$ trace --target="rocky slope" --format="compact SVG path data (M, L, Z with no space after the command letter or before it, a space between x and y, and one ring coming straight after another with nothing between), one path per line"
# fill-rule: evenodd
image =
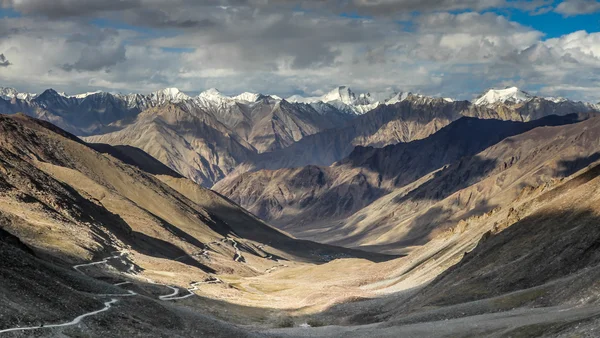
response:
M379 263L351 258L363 256L377 262L385 257L295 240L261 222L225 198L191 183L135 148L82 144L78 139L51 125L22 116L0 117L0 255L0 299L4 305L0 311L0 329L66 322L81 314L99 310L113 295L135 290L137 296L118 298L107 311L84 319L81 324L62 328L36 328L31 335L98 336L133 335L156 336L418 336L439 337L451 335L534 336L592 336L598 322L596 235L599 171L590 165L599 160L600 119L594 118L575 124L537 128L506 138L480 151L468 147L464 157L375 201L381 206L370 211L363 220L374 226L341 230L356 245L372 245L371 250L383 251L414 244L406 257ZM354 160L369 167L392 173L396 166L380 167L374 149L365 149ZM194 297L169 302L159 299L176 288L183 292L193 282L202 281ZM97 261L122 250L127 254L75 271L70 265ZM494 121L493 128L480 128L480 137L502 129L499 125L520 123ZM263 331L264 326L297 326L305 323L319 328L282 328ZM281 322L271 322L273 314L287 313ZM219 318L248 325L239 327L213 318ZM318 175L311 185L327 177ZM321 265L301 263L331 261ZM129 282L126 288L112 285ZM472 123L491 122L463 119ZM450 157L452 145L446 145ZM471 143L486 142L477 138ZM376 220L369 217L392 217Z
M296 234L302 234L312 227L331 225L337 219L347 217L387 194L395 193L433 172L462 159L476 154L508 137L520 134L540 126L568 124L579 120L580 116L571 115L563 117L552 116L527 123L487 119L462 118L450 124L428 138L407 143L401 143L382 148L358 147L345 159L329 167L309 166L295 169L263 170L230 177L216 184L213 188L262 218ZM345 238L344 244L351 243L350 236L334 235L328 231L320 240L328 241ZM367 210L362 215L380 215L381 211ZM353 232L350 226L340 230ZM445 182L438 187L450 184ZM469 167L474 171L477 167ZM439 190L439 194L447 193ZM320 235L311 238L317 239Z
M384 256L296 240L260 221L230 201L183 178L139 150L128 147L113 148L107 145L89 146L74 136L48 123L20 115L0 116L0 251L5 259L0 263L1 297L5 306L0 311L0 331L11 327L54 323L102 308L102 303L127 292L113 285L124 278L129 279L140 297L118 298L116 314L102 319L113 323L105 327L92 319L84 329L99 334L120 335L124 333L183 336L222 331L220 335L237 334L239 330L193 311L161 305L157 296L166 293L159 284L175 285L185 291L192 282L205 281L220 284L211 289L217 293L227 289L220 278L260 275L270 268L279 267L282 261L289 265L326 262L337 258L362 257L375 260L390 259ZM81 334L81 329L65 326L63 334ZM74 264L84 264L76 271L72 269ZM155 315L158 311L163 317L158 320ZM134 315L136 324L128 323ZM131 164L126 164L115 157L122 158Z
M471 217L455 224L451 231L438 234L420 249L410 254L404 267L391 273L388 280L370 286L394 293L387 297L334 307L320 318L346 316L346 322L378 324L359 327L315 330L310 336L333 336L341 334L358 337L368 334L387 337L405 334L434 336L474 334L485 336L520 336L553 337L594 336L598 326L599 305L597 295L597 279L600 272L597 254L597 209L600 174L596 156L586 156L584 144L578 144L577 139L567 139L568 143L584 151L581 155L546 172L556 169L569 176L525 188L503 207L476 217ZM542 128L532 131L537 138L528 138L536 141L549 133ZM559 127L561 137L574 131L575 126ZM598 130L598 121L588 121L586 128ZM580 129L578 136L591 140ZM518 143L525 134L513 141ZM422 277L431 279L423 283ZM545 145L554 149L557 145Z
M379 296L336 305L310 318L332 325L313 329L269 330L273 336L297 337L376 336L386 337L409 336L443 337L460 336L512 337L516 336L551 337L594 336L599 324L600 305L597 295L599 270L597 250L598 235L597 223L600 176L598 140L600 133L600 119L593 118L580 123L551 127L542 127L505 139L475 156L467 157L417 184L412 192L399 193L361 216L370 217L371 229L347 230L346 236L362 232L374 241L387 240L398 245L411 245L394 242L409 234L428 233L424 241L414 242L407 256L394 262L360 265L360 274L374 274L378 271L387 271L386 277L378 275L377 280L363 285L362 289L377 292ZM323 274L335 271L334 265L315 268ZM396 215L399 219L387 220Z
M343 112L330 105L325 104L317 111L312 105L291 103L284 100L258 94L245 93L233 98L224 95L215 89L211 89L202 93L193 100L194 104L211 114L232 131L253 146L259 153L272 151L286 147L308 135L338 126L351 119L352 115Z
M379 106L375 109L347 123L343 126L308 136L284 149L256 156L240 166L232 175L233 176L249 171L264 169L273 169L300 167L307 165L327 166L348 156L356 146L371 146L380 147L401 142L408 142L424 138L436 132L453 121L465 116L483 119L494 119L518 121L531 121L550 115L562 115L598 112L598 107L577 102L567 101L554 102L546 99L533 97L528 101L515 104L508 102L498 102L491 106L471 104L467 101L451 101L440 98L433 98L409 94L398 103Z
M195 97L188 96L175 88L169 88L146 95L134 94L126 95L97 92L71 96L50 89L39 95L26 95L5 87L0 103L0 113L15 113L20 112L49 121L77 135L99 134L89 140L119 145L127 145L143 148L153 156L177 171L199 183L210 186L227 174L240 163L247 160L250 154L272 151L286 147L306 136L341 125L354 116L323 103L318 112L312 105L291 103L268 96L247 93L234 97L228 97L213 89L206 91ZM173 113L174 105L191 116L185 117L176 117L169 123L149 123L149 116L159 115L164 116ZM195 126L197 130L189 130Z
M145 95L141 94L114 94L100 91L71 96L49 89L38 95L34 94L20 93L12 88L0 88L0 113L8 114L20 112L52 122L77 135L84 136L100 134L122 129L133 122L139 113L147 109L168 104L183 104L191 110L202 110L216 119L240 137L254 145L260 151L266 151L270 149L278 149L298 140L304 136L337 126L350 119L354 116L328 104L317 105L297 104L261 94L245 93L232 97L224 95L215 89L208 90L195 97L188 96L175 88L168 88Z
M236 175L250 170L287 168L308 165L329 165L347 156L355 146L382 146L424 138L462 116L520 121L528 121L552 114L560 115L597 111L596 106L567 100L538 98L516 91L487 93L478 103L431 98L407 93L365 94L356 95L348 87L341 87L319 98L291 98L287 101L275 96L247 93L232 97L224 95L215 89L208 90L195 97L189 96L174 88L169 88L146 95L136 94L125 95L95 92L71 96L50 89L39 95L19 93L12 89L3 89L3 96L0 100L0 112L10 113L21 112L49 121L78 135L96 135L89 139L94 142L140 147L173 169L201 184L211 186L227 175ZM186 126L171 125L167 128L157 128L147 123L147 115L156 114L156 110L172 111L173 104L202 121L196 134L186 131L184 137L177 136ZM148 135L152 135L157 141L150 145ZM154 112L142 114L146 109ZM512 100L516 94L520 100Z
M241 163L246 161L258 153L283 148L306 136L342 123L349 117L336 111L322 116L309 106L304 104L290 104L285 101L277 101L266 96L251 104L242 105L228 98L220 98L222 105L216 107L210 104L218 101L201 100L199 104L177 103L168 103L149 109L138 115L130 125L119 131L85 138L86 141L118 145L127 145L140 148L179 173L205 186L211 186L231 172Z
M235 135L230 133L229 129L212 116L201 110L179 104L168 104L146 110L138 116L133 124L119 131L107 134L85 138L88 142L118 145L126 145L140 148L172 169L198 183L209 186L214 182L218 181L235 168L237 164L247 159L255 151L254 147Z

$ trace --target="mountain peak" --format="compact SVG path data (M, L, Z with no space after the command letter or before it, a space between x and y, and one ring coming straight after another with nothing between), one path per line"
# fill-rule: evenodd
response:
M224 95L216 88L210 88L200 93L198 97L208 100L217 100L219 101L223 99L228 97Z
M511 103L515 104L527 101L533 98L533 96L526 92L518 88L519 87L508 87L504 89L491 89L477 99L475 102L476 105L492 105L498 103Z
M321 101L326 102L339 101L345 104L350 105L354 104L356 100L356 96L354 92L350 88L346 86L339 86L323 96L322 95Z
M23 100L29 100L35 97L36 95L37 94L27 93L21 93L17 90L15 88L7 87L0 87L0 98L2 98L8 100L15 98Z
M244 92L232 98L237 101L255 102L260 98L264 96L261 94L253 93L249 92Z
M153 100L158 100L160 104L168 101L172 101L174 102L186 100L190 98L189 96L179 90L178 88L170 87L171 88L166 88L152 93L151 96Z
M47 89L36 98L38 98L42 100L45 100L53 98L67 98L68 96L63 92L58 92L55 90L51 88L50 88L48 89Z
M73 95L69 96L73 98L83 99L88 97L89 96L102 93L103 92L99 90L97 91L89 92Z

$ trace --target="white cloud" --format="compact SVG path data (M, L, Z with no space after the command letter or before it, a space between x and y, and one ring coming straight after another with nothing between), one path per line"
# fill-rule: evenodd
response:
M565 16L571 16L583 14L589 14L594 13L600 11L600 1L594 0L567 0L560 3L555 9L556 12L561 14Z
M410 9L422 6L433 10L400 22L395 17L355 18L343 17L318 8L329 8L331 1L322 1L305 11L280 10L280 6L297 6L295 1L279 1L276 7L270 1L260 4L251 0L221 1L225 9L203 2L175 0L180 6L164 7L159 0L133 0L89 7L79 5L62 14L36 0L3 0L2 4L11 6L32 16L0 19L0 50L12 64L2 68L2 85L13 85L24 91L39 91L49 87L72 93L99 89L124 92L135 91L148 92L162 87L175 86L185 91L196 92L214 86L230 94L248 90L284 95L300 91L315 93L343 83L359 90L381 90L391 88L463 98L489 87L507 84L523 84L527 90L564 93L570 88L598 88L600 44L599 35L579 32L544 41L543 33L517 23L497 14L468 12L457 14L436 11L432 8L454 9L462 6L507 7L506 1L442 1L437 8L429 1L346 1L347 5L366 11L403 5ZM117 29L101 28L80 16L94 16L143 25ZM570 97L593 100L600 100L600 92L571 90ZM59 0L62 7L71 4L70 0ZM141 5L146 6L146 12L134 9Z

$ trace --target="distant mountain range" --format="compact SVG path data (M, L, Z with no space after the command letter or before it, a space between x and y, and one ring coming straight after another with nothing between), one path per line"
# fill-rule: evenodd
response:
M139 147L188 178L209 187L229 175L263 168L272 169L310 165L329 165L345 157L357 146L382 146L424 138L462 116L520 121L528 121L551 115L597 112L599 106L562 99L549 99L532 96L516 88L488 91L473 103L406 93L389 92L356 94L349 87L341 86L319 97L305 97L295 96L285 99L275 96L247 92L236 96L227 96L215 89L209 89L196 96L190 96L173 87L147 94L113 94L105 92L93 92L75 95L69 95L49 89L40 94L21 93L13 88L0 88L0 113L10 114L19 112L48 121L91 142Z
M462 117L424 139L379 148L369 147L358 147L347 157L331 166L310 166L272 170L262 170L230 177L216 184L214 189L263 219L293 233L303 233L307 231L303 226L313 228L317 225L335 224L337 220L348 217L388 194L399 191L429 174L463 159L471 157L508 137L520 134L541 126L550 126L571 124L580 121L580 117L574 114L566 116L550 116L528 122L505 121ZM466 185L467 175L461 179L447 180L434 186L429 183L422 183L410 193L414 196L427 187L435 196L418 197L424 200L437 200L442 194L448 195L459 186ZM331 230L327 238L344 238L344 245L358 244L343 236L334 236ZM480 168L468 166L472 177ZM489 170L484 163L480 163L481 170ZM372 215L382 213L371 210Z

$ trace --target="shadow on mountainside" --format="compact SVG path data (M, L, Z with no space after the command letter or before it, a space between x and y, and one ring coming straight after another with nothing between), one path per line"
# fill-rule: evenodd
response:
M120 240L127 245L129 245L135 250L154 257L173 259L177 257L186 257L185 261L187 265L191 265L206 271L212 270L199 263L180 248L168 242L148 236L139 232L134 232L127 222L119 215L111 212L102 205L98 205L90 202L82 196L74 189L64 183L60 183L79 201L74 205L80 205L86 212L81 215L84 219L93 224L97 224L99 222L108 229ZM162 226L171 233L186 241L192 241L190 244L196 245L200 250L204 245L193 237L182 230L163 220L157 217L162 222ZM94 226L91 230L97 235L104 239L105 243L110 243L110 236L99 227ZM95 254L99 258L103 257L107 251L111 251L115 249L112 247L105 248L105 252L99 252Z
M166 241L149 236L140 232L133 232L130 239L123 241L131 246L134 250L146 255L158 258L161 258L173 260L177 259L178 262L195 267L207 273L215 273L217 271L199 262L180 248Z
M443 168L433 174L434 177L406 195L394 200L398 204L414 201L440 201L458 191L478 182L495 170L504 170L513 165L516 159L509 159L500 164L498 159L480 157L476 155L486 149L503 141L510 142L509 137L524 133L538 127L571 124L579 121L579 116L575 115L566 116L550 116L528 123L463 117L453 122L428 138L407 143L401 143L378 149L370 147L356 147L349 157L331 167L323 168L308 165L300 172L308 172L298 178L305 184L312 182L320 183L316 176L324 171L328 172L322 184L324 188L313 195L292 198L291 203L283 205L282 198L270 194L262 201L249 201L240 196L242 204L249 207L260 217L292 231L294 227L317 223L322 220L333 221L350 215L397 188L404 187L438 169ZM286 188L298 188L294 181L285 181ZM361 169L351 176L344 177L354 169ZM252 183L253 174L249 174ZM308 168L316 168L316 172Z
M270 153L264 153L253 157L248 160L258 169L278 169L288 167L298 167L308 165L314 165L327 166L346 157L353 151L355 143L353 142L355 138L372 136L379 131L381 127L394 120L398 120L408 123L429 123L435 118L450 121L456 120L462 116L458 113L468 108L468 101L445 102L439 99L440 105L423 104L407 100L391 105L381 105L368 113L357 117L347 122L344 126L330 129L305 137L286 148Z
M248 212L244 211L240 212L243 209L227 198L219 194L226 202L212 208L210 212L219 219L235 230L236 235L242 238L271 246L276 249L294 256L302 261L316 263L324 263L339 258L349 258L353 257L366 259L376 262L388 261L400 257L396 255L388 255L344 248L335 246L317 243L311 241L295 239L268 225Z
M393 200L399 204L405 203L411 201L425 200L430 201L440 201L457 192L477 183L482 179L486 177L497 168L499 168L499 163L496 159L486 159L478 156L468 158L464 158L440 171L436 172L431 180L426 182L402 197ZM500 167L506 167L502 163ZM502 170L507 168L500 168Z
M379 299L368 300L355 305L347 304L335 305L324 312L329 316L350 313L350 309L366 312L371 320L366 323L386 321L388 326L449 319L510 310L520 307L534 308L565 305L572 307L598 304L597 282L600 277L600 214L596 208L587 206L578 208L579 202L568 197L585 189L585 199L592 199L587 205L594 205L600 173L600 165L535 198L536 203L548 203L546 207L521 219L498 234L485 234L474 250L465 254L459 262L442 273L432 281L406 297L404 291ZM359 314L349 320L354 324L366 324ZM553 203L566 204L564 208L552 208Z
M135 147L124 145L118 145L114 146L106 144L94 143L88 143L87 145L93 149L101 153L108 154L120 160L125 163L136 167L144 171L154 175L166 175L177 178L183 178L183 176L171 169L142 150Z
M481 240L478 246L464 257L458 264L449 269L429 284L413 302L422 306L430 305L445 306L492 297L519 290L538 286L555 279L564 277L586 268L597 266L600 261L600 217L596 211L587 209L583 210L571 210L538 212L519 221L500 233ZM585 290L564 290L573 293Z
M427 138L406 143L400 143L382 148L364 147L358 147L344 160L339 163L356 168L364 168L380 174L382 180L394 180L394 186L400 187L410 183L430 172L477 154L490 147L512 136L518 135L539 127L548 126L557 126L576 123L582 121L578 115L573 114L565 116L548 116L541 119L529 122L521 122L463 117L451 123Z
M567 177L590 165L596 161L600 160L600 152L597 152L589 156L581 157L571 160L563 160L558 163L558 169L555 176L560 177Z
M560 186L545 193L534 200L538 203L550 203L554 201L567 205L560 209L545 208L522 219L496 235L485 236L474 250L469 253L456 265L446 271L424 289L420 297L432 305L448 305L490 297L526 288L537 286L557 278L563 277L600 264L600 215L597 210L586 207L578 207L579 203L567 198L565 194L573 193L586 194L587 198L595 198L597 183L590 182L600 177L600 165L595 167ZM567 290L564 292L575 292L579 290ZM446 291L439 294L440 288Z

